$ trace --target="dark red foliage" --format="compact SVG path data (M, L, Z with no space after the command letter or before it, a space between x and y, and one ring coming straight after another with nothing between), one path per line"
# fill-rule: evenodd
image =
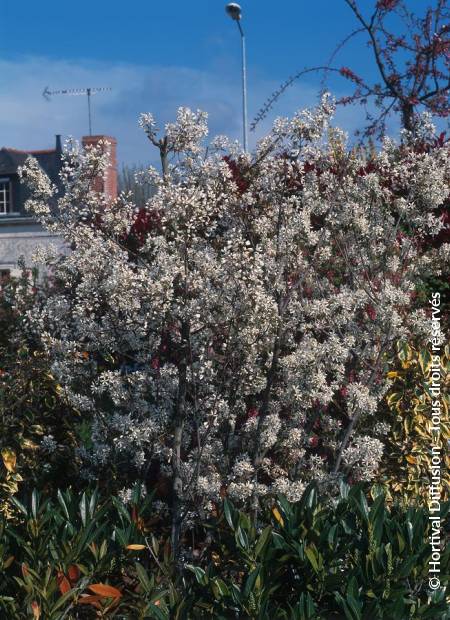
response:
M369 318L373 321L376 319L377 314L375 308L371 305L367 305L365 309L366 312Z
M141 208L137 213L128 235L140 245L144 244L148 234L154 230L159 230L161 226L161 215L155 210L148 210L145 208Z
M384 11L388 11L392 10L398 5L399 1L400 0L378 0L377 4L377 8Z
M341 67L339 71L342 76L358 84L362 84L363 82L361 78L357 75L350 69L347 67Z
M344 386L339 391L340 395L344 398L346 398L348 395L348 388Z
M232 178L235 183L237 187L239 192L242 194L246 192L249 186L248 180L244 176L243 170L235 160L229 156L224 156L224 160L228 165L232 174Z
M359 177L363 177L369 174L377 171L377 167L374 161L370 160L372 161L367 162L365 166L360 167L357 173Z
M391 111L400 113L402 125L406 129L414 131L417 114L420 110L426 110L434 115L445 118L450 114L449 96L450 92L450 54L449 23L450 15L448 4L442 0L431 2L408 2L404 0L378 0L371 8L361 0L345 0L360 26L353 34L362 31L366 34L368 45L372 49L378 73L377 78L372 84L368 78L359 76L350 67L333 68L327 67L326 72L335 71L355 84L355 92L342 98L337 102L344 105L358 101L365 105L370 98L380 110L378 117L368 110L367 115L368 124L362 135L380 137L386 132L386 120ZM396 20L392 20L392 11L396 12Z
M160 367L160 360L158 356L156 355L151 359L151 363L150 365L153 370L158 370Z

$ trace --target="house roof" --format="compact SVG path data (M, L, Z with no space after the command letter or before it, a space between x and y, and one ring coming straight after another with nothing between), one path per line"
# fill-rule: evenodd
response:
M20 150L12 148L4 147L0 149L0 175L8 175L17 174L18 168L24 164L28 156L34 156L39 164L53 182L57 182L58 178L58 174L61 168L61 151L59 137L57 137L57 145L55 149L41 150Z
M4 147L0 149L0 175L7 174L9 175L17 173L17 169L24 164L28 154L24 152L19 152L14 149L9 149Z

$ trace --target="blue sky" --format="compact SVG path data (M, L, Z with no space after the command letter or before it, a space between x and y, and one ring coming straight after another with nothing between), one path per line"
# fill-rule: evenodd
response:
M53 0L29 1L0 0L0 145L22 148L46 148L53 144L55 133L78 138L88 130L85 97L55 97L47 103L41 94L45 86L55 89L103 86L112 88L111 92L96 95L93 99L93 131L117 136L120 160L132 163L145 163L154 159L154 154L137 124L138 112L152 111L161 124L173 119L178 106L183 105L206 110L210 116L211 134L225 133L239 139L241 134L240 65L239 35L235 24L226 16L222 0L171 1L135 0L124 2L97 0L78 0L77 4ZM289 75L301 68L325 63L337 43L355 27L354 18L343 0L293 0L273 2L266 0L242 0L243 24L246 33L248 60L249 114L250 121L267 96ZM277 115L291 115L298 109L316 103L321 78L311 76L298 82L282 98L259 130L263 132ZM341 53L336 63L375 78L375 69L364 39L359 38ZM337 122L350 132L364 123L362 110L345 108L338 115ZM342 80L329 84L338 95L349 94L351 85ZM363 6L372 7L372 0L363 0Z

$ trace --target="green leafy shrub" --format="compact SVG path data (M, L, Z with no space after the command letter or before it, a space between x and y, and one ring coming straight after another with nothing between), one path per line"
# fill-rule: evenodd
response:
M61 487L61 480L74 480L78 470L75 448L79 442L75 428L80 420L78 412L63 401L61 388L51 374L50 363L41 346L27 334L25 329L26 311L31 305L36 294L35 282L25 270L21 278L9 280L0 291L0 454L0 511L12 517L15 511L9 499L21 488L27 493L37 485L40 489Z
M190 559L178 565L172 560L168 526L154 520L153 496L142 497L139 488L135 488L128 504L115 497L102 498L97 491L81 493L63 492L51 500L34 491L26 504L15 501L21 518L14 522L4 519L0 523L0 618L72 619L99 618L177 620L205 619L274 620L401 620L414 619L445 620L448 616L448 581L450 551L443 551L441 559L441 589L434 592L428 589L428 561L430 557L428 512L424 507L389 506L381 493L368 505L363 487L343 485L333 506L318 497L316 486L310 484L299 503L291 503L280 497L255 528L253 519L225 500L222 512L198 534L190 549ZM442 505L441 518L447 518L450 507L448 502Z
M317 496L315 487L311 484L298 504L292 504L281 498L273 508L271 521L265 528L256 530L248 516L234 509L230 503L225 503L225 523L220 523L214 533L215 544L208 567L190 566L198 585L197 602L198 614L192 617L253 619L265 618L327 620L335 619L361 620L427 618L435 620L448 618L448 600L444 591L428 592L427 570L430 551L427 536L429 528L426 508L410 508L406 510L397 505L389 509L382 494L378 495L369 507L361 485L350 487L342 485L340 498L334 507L324 505ZM442 556L442 584L448 581L449 549ZM443 507L442 518L448 514L449 503Z
M431 367L431 354L428 348L399 342L396 356L391 361L388 376L393 383L385 398L385 407L380 410L389 426L384 457L377 479L384 487L389 497L407 502L416 501L426 502L428 498L428 488L430 483L431 461L431 446L436 443L433 438L431 409L434 398L430 392L429 386ZM448 499L450 486L450 456L444 449L450 439L450 424L449 420L450 398L449 390L450 382L450 346L443 347L441 358L441 370L442 378L440 399L441 407L439 444L443 460L441 469L442 483L442 499Z
M143 549L159 552L159 544L147 532L146 521L152 501L151 497L142 498L137 487L128 505L115 498L101 499L97 491L78 494L70 491L58 492L56 500L51 500L34 491L26 505L13 498L20 517L15 523L4 518L0 525L0 611L12 618L40 617L44 619L110 617L120 612L121 617L138 618L158 618L146 612L157 602L164 593L162 586L156 583L162 581L161 562L152 566L152 576L148 575L147 569L153 557L149 551L139 564L137 553Z

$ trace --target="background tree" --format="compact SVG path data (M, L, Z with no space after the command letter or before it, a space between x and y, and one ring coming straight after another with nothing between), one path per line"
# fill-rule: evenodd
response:
M322 72L325 80L330 72L340 75L354 85L353 93L338 100L338 104L346 105L358 102L366 106L367 125L363 132L366 137L374 136L380 138L385 132L387 119L391 112L399 112L402 128L413 131L418 111L427 111L436 117L447 118L450 110L450 13L447 0L437 0L432 4L406 2L402 0L377 0L371 14L367 15L363 3L356 0L343 0L352 12L360 26L353 31L337 46L327 65L302 70L287 80L270 96L253 121L252 130L265 116L284 91L296 80L307 73ZM349 67L331 66L339 52L354 36L363 34L372 52L379 79L374 83L363 75L358 75ZM373 103L379 111L375 114L368 110L366 104Z
M147 200L151 197L155 190L150 180L146 180L146 170L144 166L140 165L129 165L123 164L118 176L118 188L120 192L130 192L134 203L139 208L143 208L145 205Z

